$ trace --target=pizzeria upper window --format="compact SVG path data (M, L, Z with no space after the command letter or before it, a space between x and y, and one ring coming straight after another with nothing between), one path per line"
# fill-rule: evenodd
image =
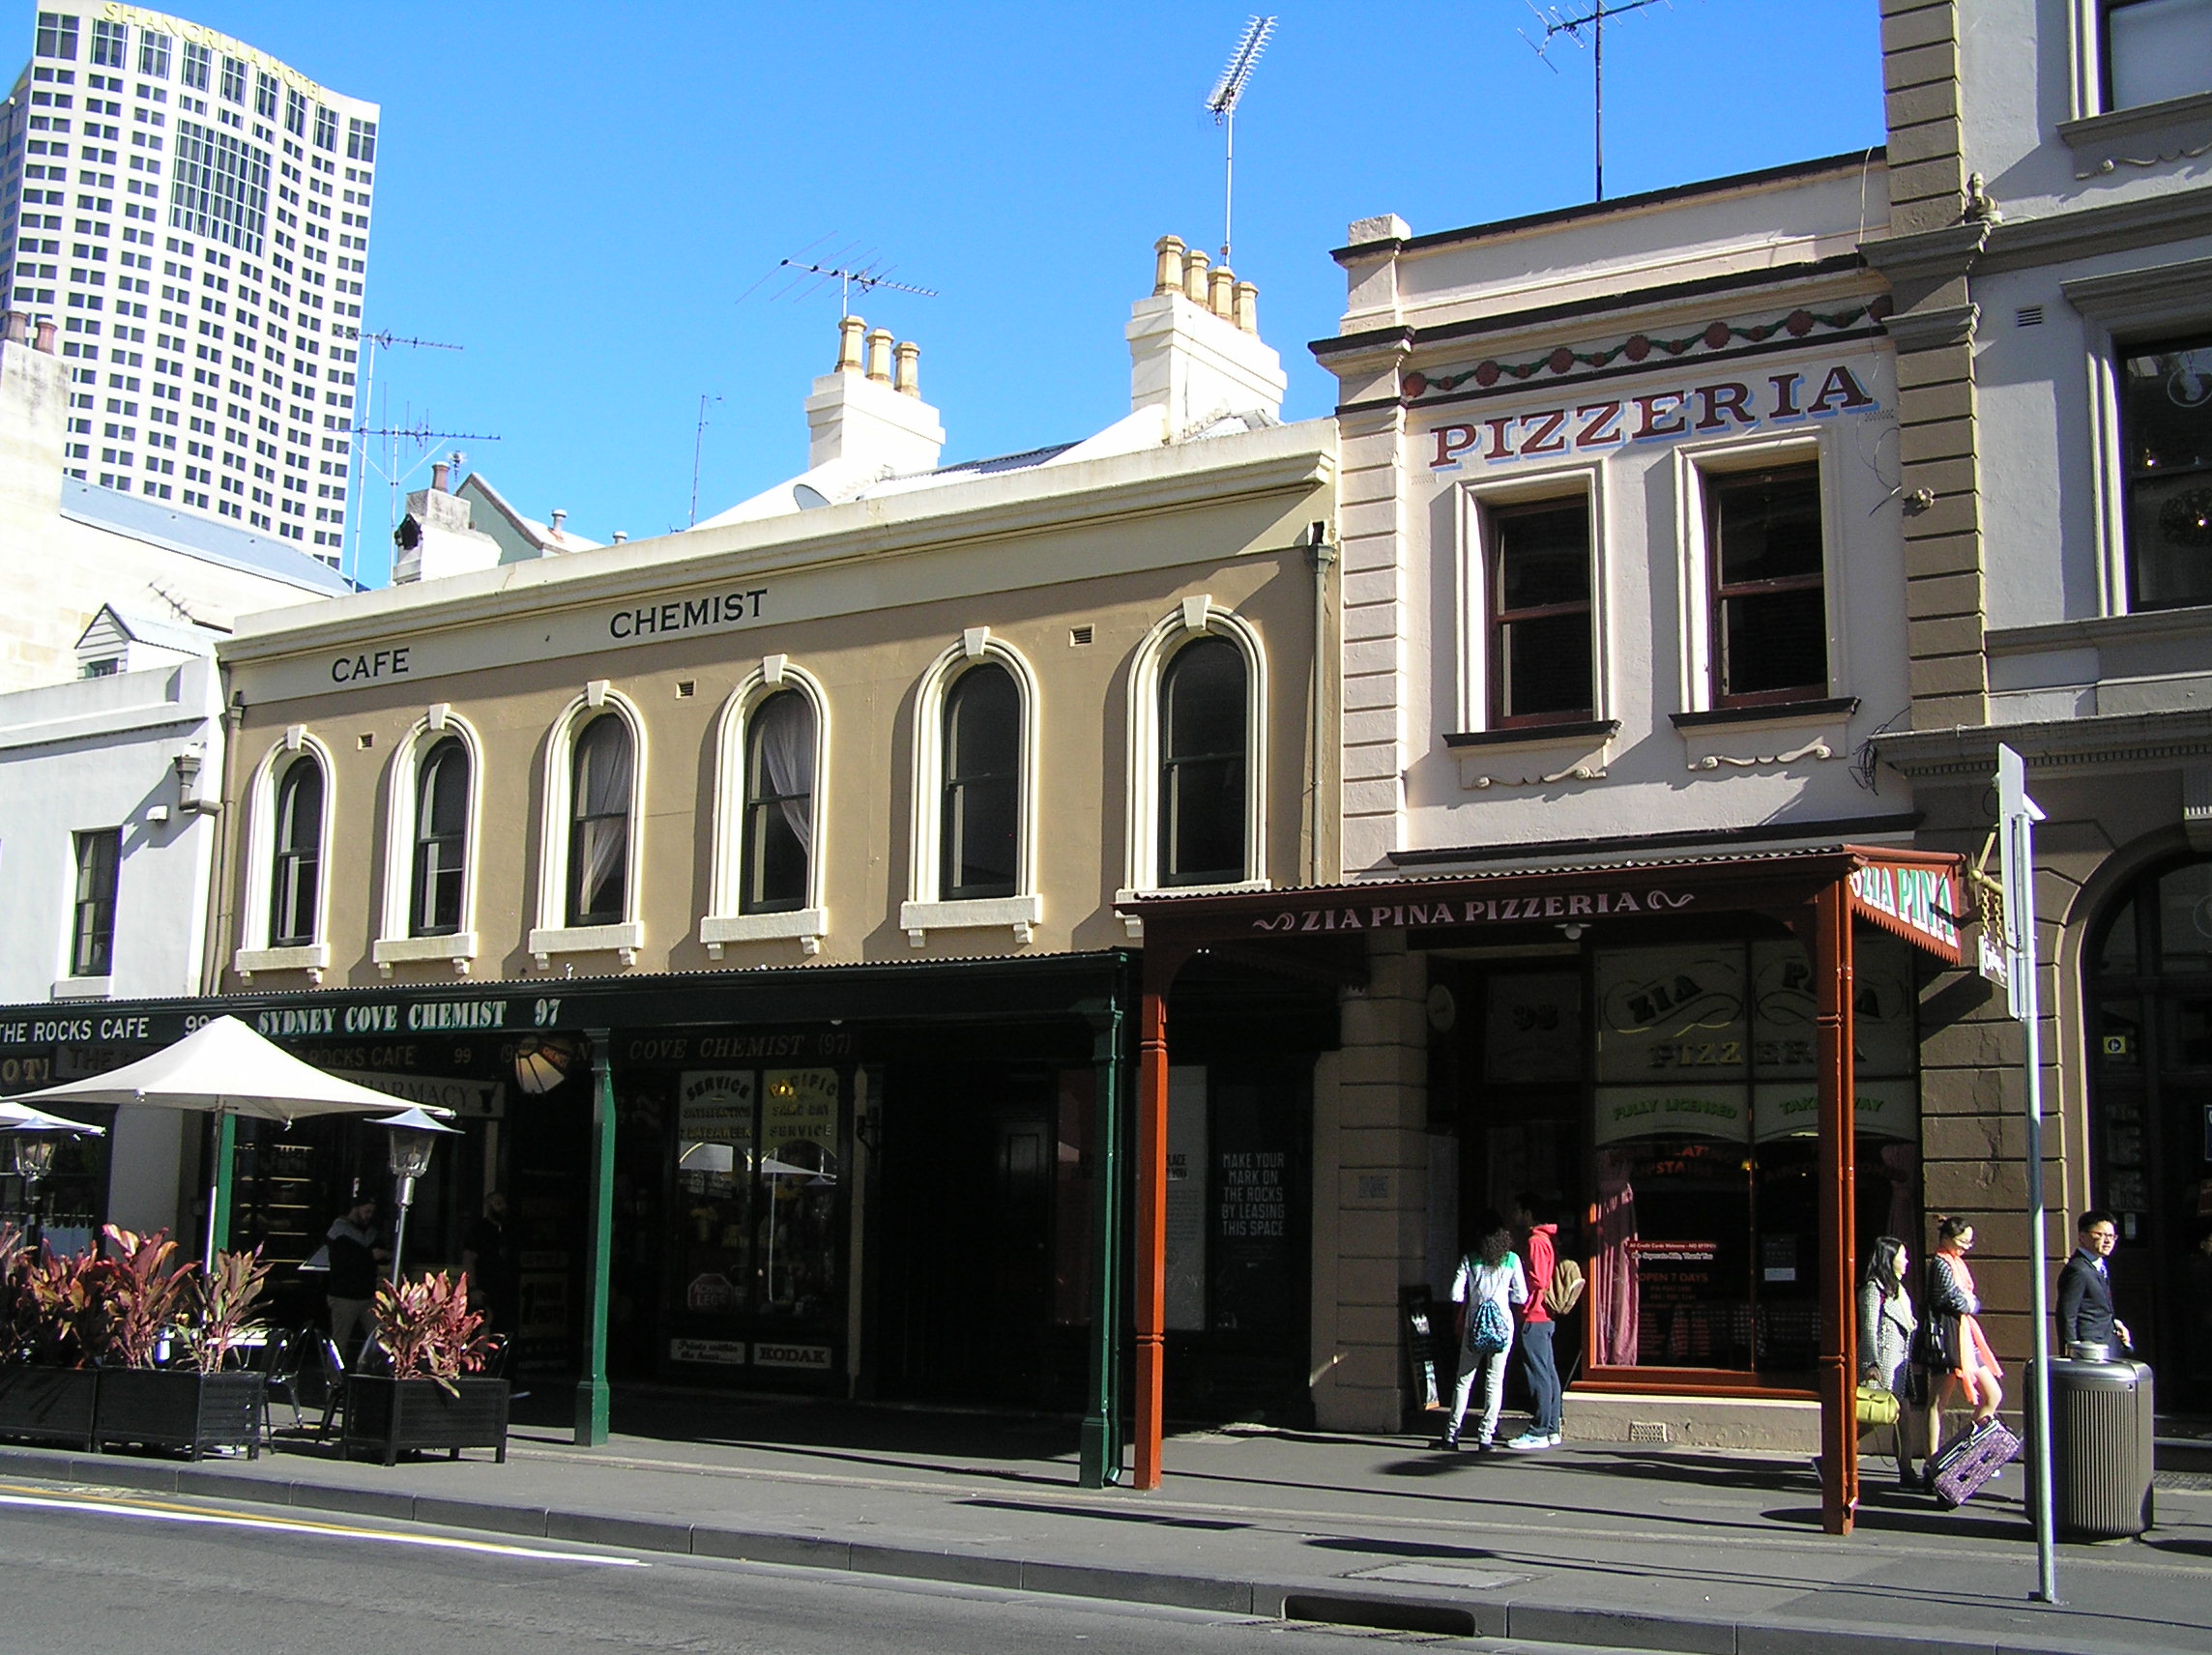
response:
M2212 603L2212 332L2128 347L2121 352L2121 434L2125 464L2125 526L2130 609L2142 610Z
M2103 107L2109 111L2137 107L2212 91L2212 0L2099 0L2098 18L2103 77Z

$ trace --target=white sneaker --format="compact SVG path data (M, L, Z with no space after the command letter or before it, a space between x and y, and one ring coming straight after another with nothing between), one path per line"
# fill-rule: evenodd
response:
M1532 1450L1545 1448L1555 1445L1557 1438L1531 1429L1521 1434L1507 1442L1506 1447L1517 1450Z

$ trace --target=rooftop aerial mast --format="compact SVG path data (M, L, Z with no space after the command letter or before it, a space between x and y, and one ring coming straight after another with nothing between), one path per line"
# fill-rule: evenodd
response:
M1219 260L1225 266L1231 262L1231 220L1233 201L1234 115L1259 57L1276 29L1276 15L1251 15L1218 80L1204 105L1225 131L1224 238Z

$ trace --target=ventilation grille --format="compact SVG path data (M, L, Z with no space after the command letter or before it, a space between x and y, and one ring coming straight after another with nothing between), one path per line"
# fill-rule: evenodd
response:
M1093 627L1089 624L1071 626L1069 636L1071 647L1090 646L1093 640Z
M2016 311L2016 326L2023 328L2040 327L2045 323L2045 309L2040 304L2019 307Z
M1629 1429L1628 1439L1631 1444L1667 1444L1670 1440L1670 1428L1668 1423L1663 1421L1632 1421Z

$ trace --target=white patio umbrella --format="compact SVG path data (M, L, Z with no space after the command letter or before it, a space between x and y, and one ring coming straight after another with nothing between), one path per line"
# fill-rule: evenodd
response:
M0 1132L51 1132L83 1135L103 1135L103 1128L79 1121L50 1115L22 1105L11 1099L0 1099Z
M86 1103L160 1108L217 1116L218 1149L211 1181L205 1257L212 1266L216 1248L216 1215L223 1208L231 1174L230 1157L222 1148L221 1118L242 1116L286 1122L326 1114L392 1115L396 1105L391 1095L337 1078L287 1053L233 1017L222 1015L157 1054L105 1073L18 1095L15 1105ZM430 1110L433 1115L450 1116L450 1111Z

